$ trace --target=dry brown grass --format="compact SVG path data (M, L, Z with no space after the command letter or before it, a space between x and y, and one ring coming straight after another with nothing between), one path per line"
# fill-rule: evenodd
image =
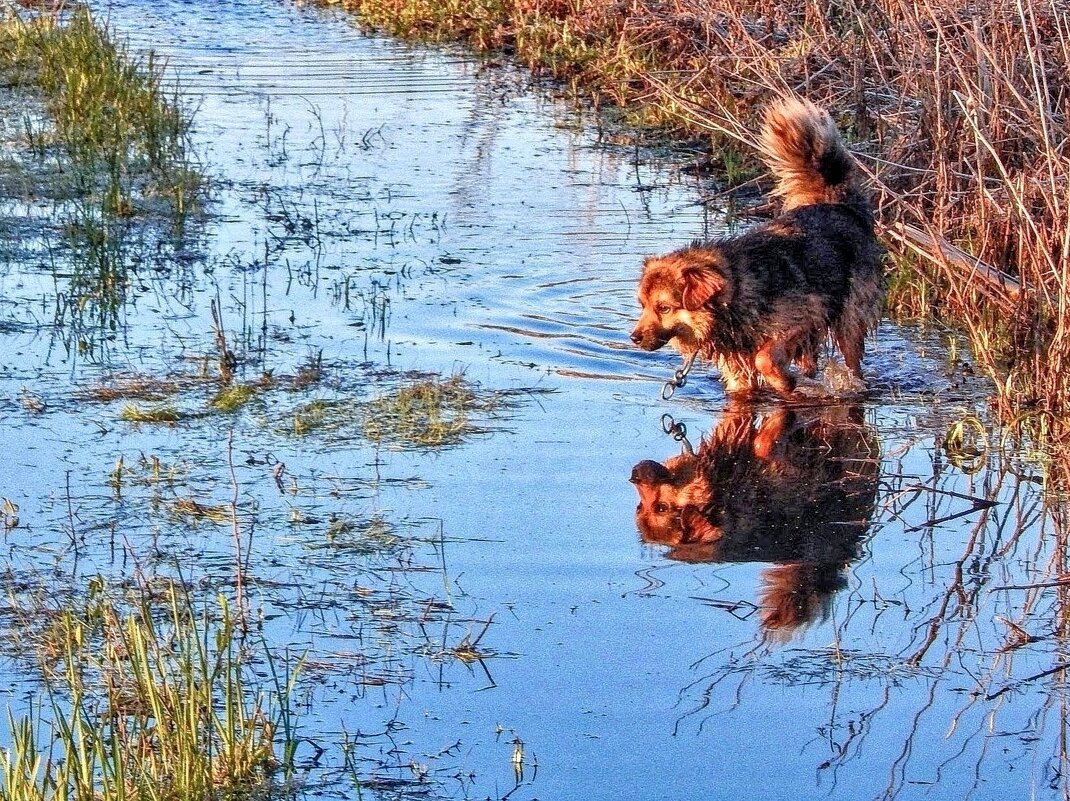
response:
M895 259L892 307L902 313L937 313L970 331L976 357L1000 387L996 403L1006 419L1027 419L1047 437L1070 437L1070 326L1066 317L1070 224L1070 14L1060 0L649 0L478 0L341 0L368 24L401 35L465 40L478 48L507 50L534 69L564 79L598 104L609 102L625 109L632 121L655 124L672 133L707 139L712 151L733 160L752 152L754 131L762 109L778 93L798 93L830 108L851 140L873 182L885 240Z

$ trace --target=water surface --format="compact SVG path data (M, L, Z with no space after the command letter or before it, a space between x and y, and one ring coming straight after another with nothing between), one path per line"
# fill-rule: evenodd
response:
M667 402L659 395L678 360L629 346L640 260L723 227L723 204L682 169L688 158L600 139L594 122L505 67L364 34L345 16L271 2L184 3L126 0L95 5L136 49L157 48L196 109L196 148L215 184L206 217L165 247L139 249L120 314L103 325L55 318L73 293L67 276L38 254L13 254L0 269L0 404L9 458L0 462L0 495L19 503L19 525L6 535L12 586L78 589L98 573L119 584L141 571L234 591L234 545L229 528L181 514L178 499L225 504L237 486L248 568L244 587L275 651L307 655L300 691L306 793L354 796L354 772L366 798L1045 798L1066 796L1062 515L1044 506L1038 465L1001 445L990 426L976 450L943 446L955 422L984 412L984 385L949 354L946 335L882 324L867 364L874 392L859 404L826 408L730 407L714 379L699 375ZM461 446L433 451L372 445L351 420L300 434L293 421L311 400L355 404L395 386L408 371L464 375L488 390L517 391L519 403ZM218 297L242 378L290 375L322 354L323 380L307 389L274 389L235 415L203 414L213 389L201 376L214 348L209 302ZM88 390L139 376L179 375L191 386L176 401L189 416L172 427L120 421L121 401L93 401ZM10 201L5 216L47 213L40 205ZM120 456L131 471L120 493L109 478ZM18 400L26 389L46 403L39 413ZM665 431L683 422L692 451Z

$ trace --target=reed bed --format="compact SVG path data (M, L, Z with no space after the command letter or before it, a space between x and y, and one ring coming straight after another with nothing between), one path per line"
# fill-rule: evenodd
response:
M167 91L162 80L162 65L152 52L142 57L134 56L82 7L74 6L72 10L30 13L0 12L0 72L6 85L41 97L47 114L47 127L26 119L27 138L42 160L59 148L77 182L77 192L96 201L92 204L106 217L134 214L138 198L161 197L178 215L184 214L199 188L199 176L191 166L187 150L190 118L175 94Z
M272 797L284 789L276 777L288 775L296 743L288 701L293 682L289 669L279 672L264 652L271 680L264 691L251 690L252 650L242 642L235 618L224 601L212 612L198 612L187 595L173 586L142 598L131 606L112 597L99 585L82 608L35 614L30 639L43 667L48 700L27 716L9 716L10 745L0 748L0 798L4 801L44 801L48 799L107 801L136 798L146 801L189 801L193 799Z
M975 356L1000 388L995 403L1005 419L1021 423L1047 443L1070 440L1070 327L1066 313L1070 252L1070 14L1059 0L728 0L477 0L340 0L368 25L411 38L462 40L479 49L507 51L538 72L565 80L581 97L623 109L629 122L655 126L671 135L701 140L742 180L759 173L753 159L754 133L763 108L778 93L799 93L829 108L847 134L874 186L883 237L892 255L892 313L937 316L970 332Z

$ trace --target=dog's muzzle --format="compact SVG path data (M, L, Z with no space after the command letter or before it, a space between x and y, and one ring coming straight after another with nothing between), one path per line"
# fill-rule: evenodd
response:
M671 472L660 463L652 460L644 460L634 466L629 481L634 484L661 484L671 482L673 477Z
M636 329L631 333L630 338L633 343L641 349L648 351L653 351L662 347L669 341L668 338L661 337L648 331L643 331Z

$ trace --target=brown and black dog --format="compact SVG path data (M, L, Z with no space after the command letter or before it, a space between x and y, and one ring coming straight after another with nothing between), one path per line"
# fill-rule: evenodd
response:
M775 563L763 572L762 622L765 632L781 637L826 614L833 594L845 584L843 568L857 557L875 507L879 475L879 449L859 407L832 406L806 409L779 408L761 416L752 407L732 403L719 424L694 452L687 452L662 462L647 460L634 466L630 479L640 494L635 520L643 541L667 546L669 559L687 562L734 562L753 561Z
M781 215L740 235L704 243L696 242L671 254L646 259L638 293L642 314L630 337L643 350L655 350L671 342L685 357L695 353L717 364L729 393L745 393L766 384L783 397L818 387L812 380L801 384L789 368L794 362L809 380L816 376L818 354L830 334L852 375L861 383L865 336L878 323L883 298L882 249L875 238L873 214L853 157L845 148L829 113L804 100L788 99L768 110L762 135L762 152L778 183L773 193L784 201Z

